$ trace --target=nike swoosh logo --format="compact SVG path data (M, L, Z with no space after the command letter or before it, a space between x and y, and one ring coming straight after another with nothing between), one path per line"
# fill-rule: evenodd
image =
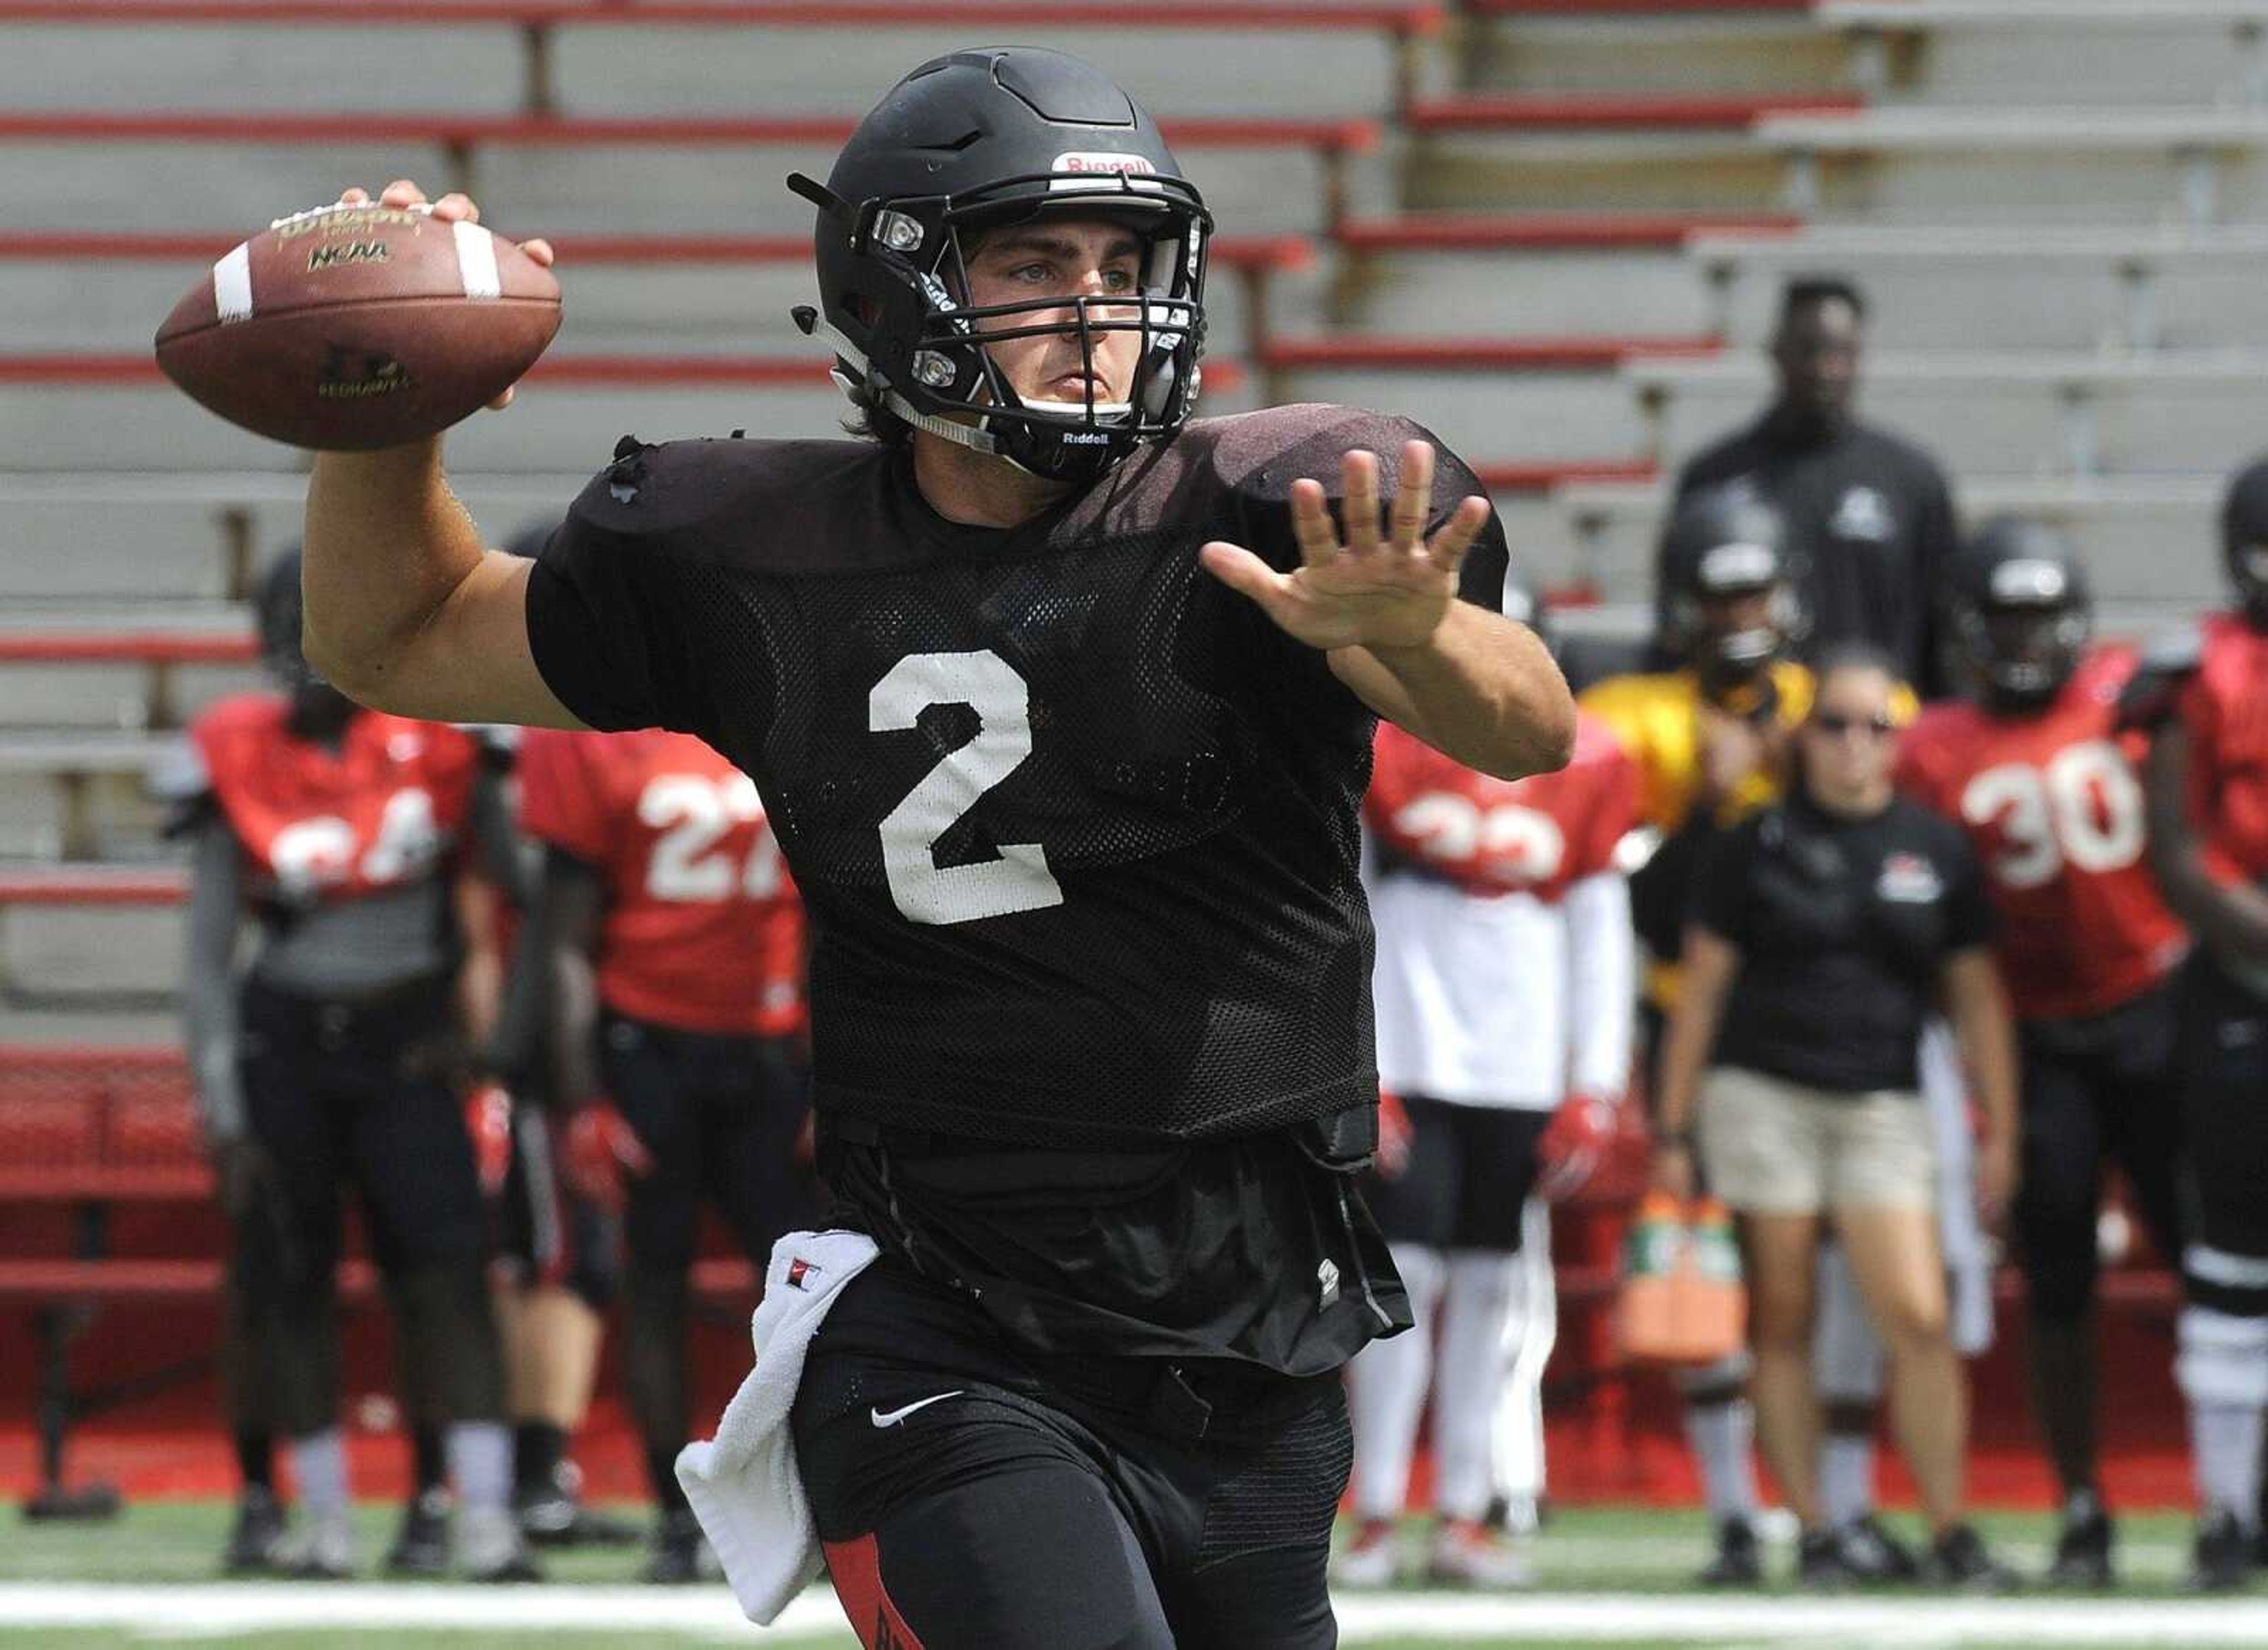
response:
M877 1428L887 1428L896 1425L911 1414L937 1403L964 1395L962 1389L939 1394L889 1411L885 1411L878 1408L869 1410L872 1424Z

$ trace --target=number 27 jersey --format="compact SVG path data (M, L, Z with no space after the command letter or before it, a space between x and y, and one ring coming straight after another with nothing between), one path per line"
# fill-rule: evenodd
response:
M605 881L606 901L598 960L598 991L608 1007L630 1017L669 1028L719 1035L787 1036L802 1031L803 917L754 783L699 740L659 730L610 734L532 730L523 739L518 761L522 826L528 835L586 862Z
M814 1103L823 1114L1038 1145L1131 1145L1245 1136L1375 1103L1369 923L1360 886L1359 819L1374 720L1327 664L1203 571L1197 552L1211 538L1245 543L1281 568L1299 564L1285 500L1296 477L1336 477L1345 447L1390 453L1419 431L1403 421L1314 406L1197 423L1015 530L961 527L934 514L914 487L908 456L856 443L714 441L632 447L586 490L531 575L526 609L534 659L562 703L595 727L666 726L700 734L755 780L810 913ZM1504 576L1502 538L1494 529L1467 560L1467 591L1493 607ZM1444 453L1431 513L1438 520L1478 483Z
M2104 645L2091 652L2052 703L2035 716L1995 716L1968 702L1932 705L1904 737L1899 775L1900 789L1965 829L1983 864L1998 920L1996 947L2016 1013L2026 1020L2081 1018L2108 1013L2161 981L2187 951L2186 932L2165 905L2146 859L2146 805L2133 756L2116 726L2117 697L2137 664L2131 649Z

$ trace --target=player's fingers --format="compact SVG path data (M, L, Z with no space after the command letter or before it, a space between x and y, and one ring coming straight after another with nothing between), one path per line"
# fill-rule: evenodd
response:
M1359 555L1375 551L1380 541L1379 468L1377 456L1361 448L1348 451L1343 457L1343 508L1346 548Z
M1291 490L1291 507L1294 536L1305 564L1313 567L1328 564L1340 549L1337 530L1329 515L1327 493L1322 484L1307 477L1293 482Z
M336 203L342 205L366 205L370 198L367 191L358 186L352 186L342 190Z
M1200 550L1200 562L1206 571L1224 584L1266 607L1272 605L1289 579L1247 549L1226 541L1216 541L1206 543Z
M541 267L551 269L556 262L556 250L547 239L536 238L519 243L521 250Z
M480 213L476 204L462 192L450 192L431 204L432 216L443 221L453 222L460 220L475 223L479 222Z
M1396 549L1413 553L1425 545L1425 527L1431 512L1435 454L1431 442L1412 438L1402 449L1395 496L1392 508L1391 541Z
M1427 554L1437 567L1454 572L1489 519L1492 505L1486 497L1469 495L1427 546Z
M509 406L513 401L516 392L514 388L509 387L488 404L488 409L501 411Z
M381 204L393 209L403 209L425 203L427 197L420 186L411 180L396 180L387 186L380 197Z

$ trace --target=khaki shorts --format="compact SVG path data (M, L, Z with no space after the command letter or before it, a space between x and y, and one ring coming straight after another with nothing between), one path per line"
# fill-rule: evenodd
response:
M1708 1189L1735 1210L1764 1214L1815 1214L1835 1209L1883 1208L1933 1209L1936 1197L1934 1151L1929 1119L1918 1094L1896 1090L1841 1094L1815 1089L1737 1067L1718 1067L1708 1072L1700 1088L1697 1137Z

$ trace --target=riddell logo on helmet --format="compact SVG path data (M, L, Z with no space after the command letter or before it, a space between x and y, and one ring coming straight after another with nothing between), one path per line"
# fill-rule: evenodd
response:
M1049 187L1054 189L1079 188L1083 178L1116 174L1126 177L1130 187L1155 188L1159 186L1143 180L1156 173L1157 168L1145 156L1114 151L1068 151L1057 156L1049 170L1054 173L1075 175L1055 177Z

